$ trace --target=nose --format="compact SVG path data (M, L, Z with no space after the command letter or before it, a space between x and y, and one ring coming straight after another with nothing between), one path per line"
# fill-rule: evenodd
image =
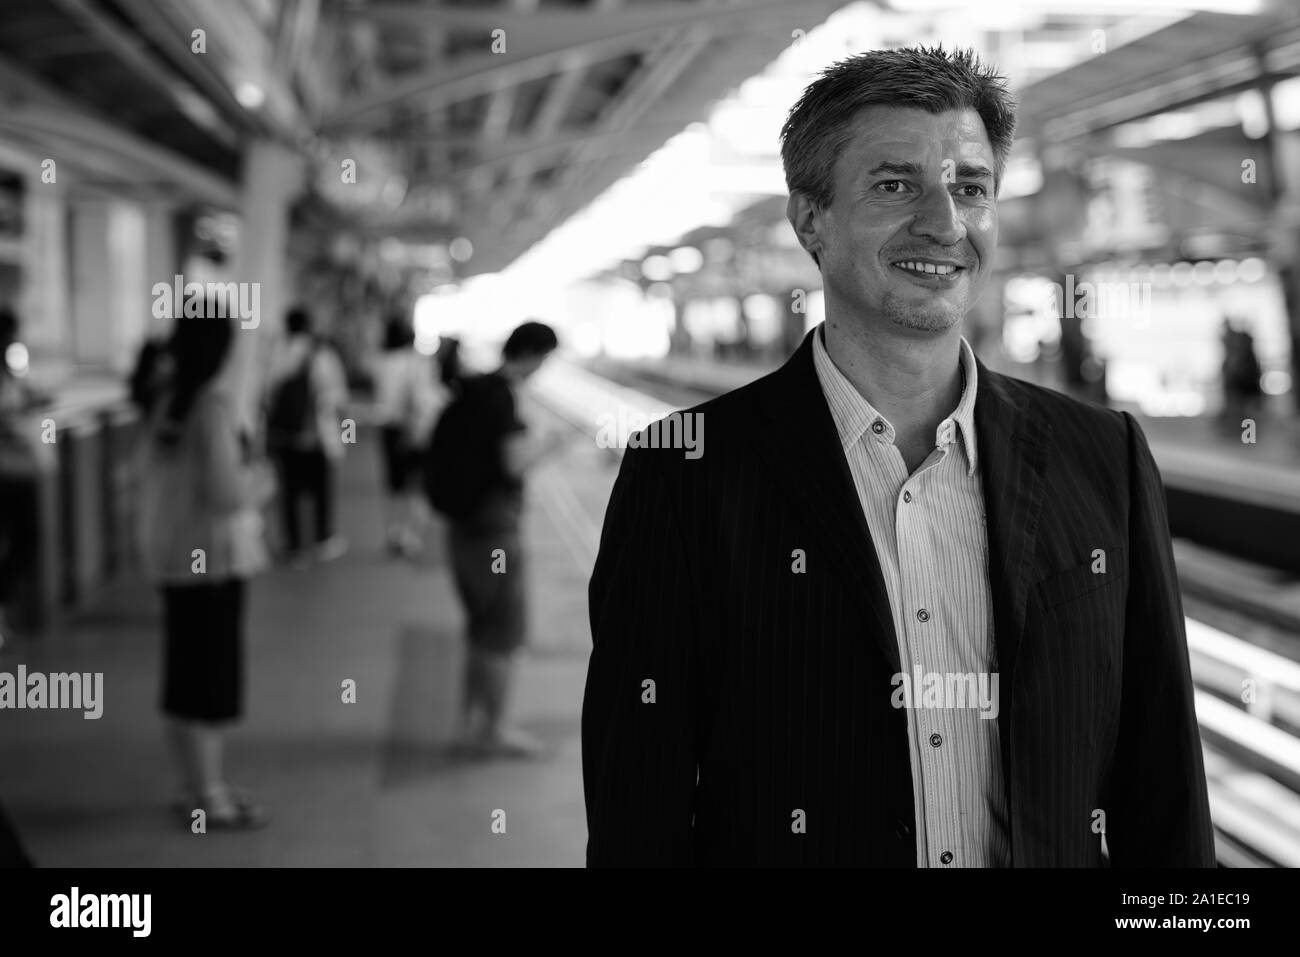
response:
M909 231L915 236L928 239L939 245L950 246L962 241L966 235L966 229L953 198L946 186L927 189L920 199Z

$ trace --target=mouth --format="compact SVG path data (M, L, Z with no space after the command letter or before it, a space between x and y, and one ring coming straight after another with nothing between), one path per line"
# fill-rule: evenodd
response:
M966 267L954 262L925 259L911 259L892 262L890 267L900 272L912 281L931 288L952 285L966 272Z

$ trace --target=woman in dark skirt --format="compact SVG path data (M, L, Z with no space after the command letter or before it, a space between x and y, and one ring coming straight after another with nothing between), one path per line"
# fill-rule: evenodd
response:
M265 824L266 814L246 792L229 784L224 775L225 730L242 715L244 672L243 631L246 581L267 566L267 555L262 543L260 507L273 492L268 474L250 464L247 437L241 432L234 393L219 379L232 345L233 325L211 303L204 317L178 319L169 346L172 374L155 411L144 464L141 507L142 552L147 571L161 593L164 609L164 638L161 703L171 749L184 789L176 805L189 828L202 809L207 828L247 828Z

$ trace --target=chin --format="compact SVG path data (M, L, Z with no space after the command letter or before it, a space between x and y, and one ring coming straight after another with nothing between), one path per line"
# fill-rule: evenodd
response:
M895 324L904 328L920 332L936 333L945 332L958 324L960 320L945 316L918 316L912 315L895 319Z
M922 332L941 332L946 331L959 324L963 318L966 311L955 305L941 305L933 304L929 306L914 303L897 302L888 304L893 308L888 308L886 314L893 325Z

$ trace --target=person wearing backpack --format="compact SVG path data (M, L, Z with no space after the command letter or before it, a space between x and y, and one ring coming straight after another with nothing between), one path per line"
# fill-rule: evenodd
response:
M343 453L340 411L347 397L346 377L336 353L313 335L311 314L304 308L295 306L286 316L287 339L271 371L269 406L267 416L267 446L279 469L281 481L281 504L287 548L292 565L303 566L309 558L300 523L300 505L305 501L311 503L314 520L314 555L319 562L338 558L347 551L347 541L334 532L334 473Z
M558 344L554 330L542 323L529 321L515 329L504 344L502 365L494 373L460 378L459 391L440 416L425 454L425 491L432 507L448 520L448 553L457 592L467 614L467 651L458 746L477 753L523 756L535 752L537 745L528 735L507 726L505 719L516 653L525 641L525 562L520 541L525 473L560 447L565 437L557 432L544 440L536 438L517 412L516 391L543 363Z

